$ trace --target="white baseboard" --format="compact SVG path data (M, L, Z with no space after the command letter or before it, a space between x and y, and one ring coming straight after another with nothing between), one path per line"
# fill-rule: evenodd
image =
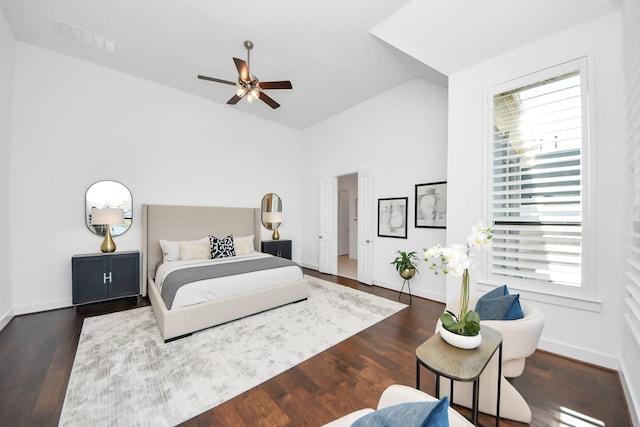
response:
M319 271L319 268L317 264L313 264L307 263L301 262L303 263L299 263L300 266L306 268L314 270Z
M2 331L6 326L13 318L14 317L14 313L13 309L10 309L0 317L0 331Z
M70 297L66 299L54 300L36 304L25 305L21 306L14 307L15 315L18 315L32 313L45 311L69 307L73 305Z
M634 427L640 427L640 397L635 393L639 390L634 389L634 384L629 381L629 376L624 361L620 360L620 368L619 372L624 394L626 399L630 417Z
M620 367L620 359L614 356L589 350L547 339L542 337L539 342L538 347L539 349L567 357L575 359L606 368L618 371Z
M438 294L418 288L413 287L411 290L412 295L435 301L444 303L446 296ZM374 280L373 283L374 285L388 289L394 290L400 292L401 286L396 283L388 282L381 280ZM407 293L408 291L406 285L402 293Z

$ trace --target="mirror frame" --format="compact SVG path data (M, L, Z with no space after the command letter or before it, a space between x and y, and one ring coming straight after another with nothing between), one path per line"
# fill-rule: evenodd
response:
M111 180L102 180L96 182L89 186L85 192L85 211L84 215L87 228L96 235L104 237L106 233L106 229L104 225L91 225L91 210L93 207L100 208L108 207L124 209L125 215L125 222L121 225L111 225L111 236L118 236L123 234L130 229L133 221L133 201L131 192L126 186L119 182Z
M281 223L273 223L264 221L264 214L267 213L277 212L280 213L282 212L282 200L277 194L273 193L267 193L263 198L261 204L261 221L264 227L269 230L273 230L278 228Z

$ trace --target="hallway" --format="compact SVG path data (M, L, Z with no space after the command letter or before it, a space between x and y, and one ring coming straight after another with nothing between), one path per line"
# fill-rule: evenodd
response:
M357 259L350 259L348 255L339 255L338 258L338 276L352 279L357 280Z

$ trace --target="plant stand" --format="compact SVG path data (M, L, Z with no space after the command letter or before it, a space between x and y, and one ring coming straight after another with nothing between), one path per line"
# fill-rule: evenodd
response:
M405 284L407 285L408 289L408 294L410 298L410 304L409 302L410 306L412 302L412 295L410 287L410 279L404 279L403 283L399 296L399 301L400 301L403 291Z

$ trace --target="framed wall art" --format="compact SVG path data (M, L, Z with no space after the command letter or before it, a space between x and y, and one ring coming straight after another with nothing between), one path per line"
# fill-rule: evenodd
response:
M378 199L378 236L382 237L407 238L407 219L408 197L402 197L398 198L392 198Z
M446 222L447 214L446 210L447 196L447 184L445 180L442 182L428 183L415 185L415 228L446 228Z

